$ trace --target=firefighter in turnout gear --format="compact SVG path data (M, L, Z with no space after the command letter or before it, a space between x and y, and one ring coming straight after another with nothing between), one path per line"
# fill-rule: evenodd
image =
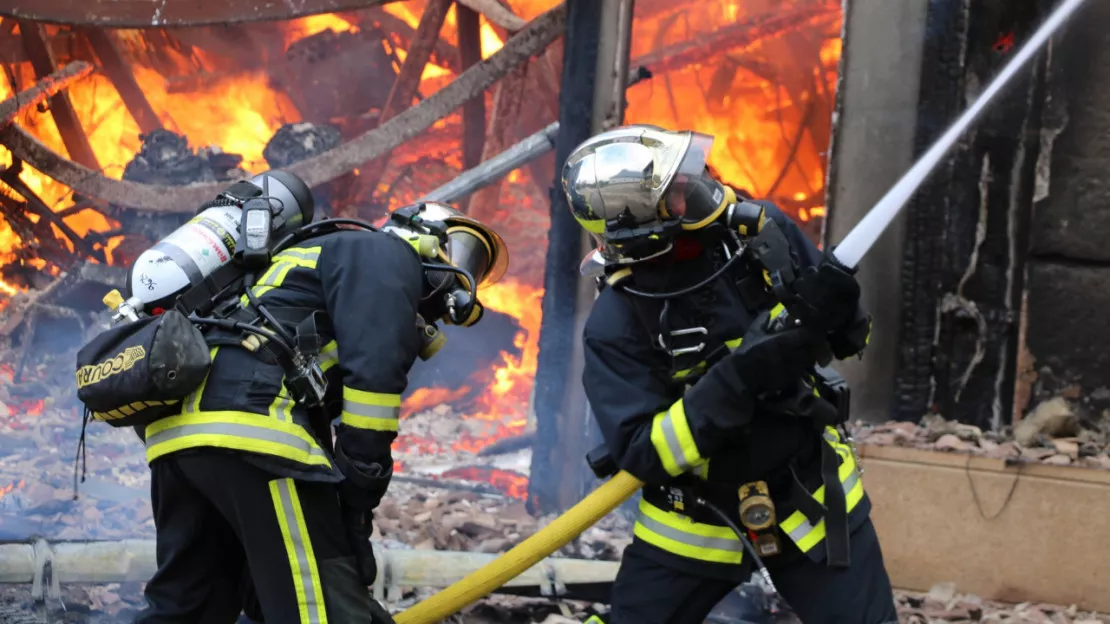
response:
M210 315L293 336L299 353L310 356L323 379L298 387L282 360L289 357L270 340L217 325L204 333L211 348L211 367L204 383L183 400L179 412L148 424L142 433L151 470L158 570L144 591L150 607L136 619L143 623L234 623L245 605L251 618L271 624L329 624L393 622L388 613L370 597L369 588L377 573L370 541L372 514L390 483L393 466L390 447L397 435L401 400L414 359L430 357L441 344L436 322L468 326L480 320L479 286L497 281L507 266L505 243L493 230L445 205L426 202L394 211L381 229L343 224L279 250L239 293L215 305ZM298 396L305 387L322 389L318 402ZM303 182L295 190L298 201L312 201Z
M710 174L706 162L713 138L696 132L674 132L645 125L616 128L589 139L571 153L561 176L574 216L599 245L583 262L583 273L598 276L601 291L584 329L584 387L614 465L645 482L638 519L612 592L610 624L698 624L728 592L751 577L754 567L738 536L710 507L724 513L760 553L780 594L804 623L875 624L897 621L894 604L854 450L841 425L846 421L848 392L842 378L818 364L861 354L870 333L870 318L859 304L859 289L852 274L818 251L791 220L771 203L742 200Z

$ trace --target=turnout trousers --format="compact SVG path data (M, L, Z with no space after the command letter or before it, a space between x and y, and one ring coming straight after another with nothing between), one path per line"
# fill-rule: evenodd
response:
M377 622L378 608L358 574L353 551L343 524L335 484L282 479L256 467L233 453L198 450L171 454L152 461L152 503L157 534L156 547L158 570L144 590L149 607L134 620L141 624L233 624L245 606L253 619L263 618L266 624L337 624Z
M767 561L773 580L780 593L804 624L885 624L898 622L891 585L884 566L879 541L869 518L850 536L851 568L835 569L803 557L777 567ZM701 624L719 602L737 586L733 583L691 575L663 565L642 554L626 550L612 591L609 624Z

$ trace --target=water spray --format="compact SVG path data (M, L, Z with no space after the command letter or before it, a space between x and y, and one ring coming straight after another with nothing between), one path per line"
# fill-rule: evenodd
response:
M974 102L874 206L848 234L833 251L835 258L846 267L855 268L862 258L940 163L948 152L955 146L963 134L984 112L999 94L1068 19L1084 4L1087 0L1064 0L1033 35L1019 50Z

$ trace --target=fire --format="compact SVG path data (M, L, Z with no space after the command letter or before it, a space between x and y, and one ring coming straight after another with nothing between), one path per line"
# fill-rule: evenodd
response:
M487 467L472 466L453 469L443 473L440 478L455 479L484 483L488 483L515 499L522 500L527 500L528 477L519 473Z
M519 350L520 356L501 352L502 362L492 370L492 381L468 413L468 417L489 421L492 425L490 435L479 439L464 438L455 444L455 448L474 452L503 437L518 434L527 426L528 410L538 360L543 290L511 279L481 289L480 299L489 310L507 315L516 319L521 329L514 338L514 346Z
M0 487L0 499L16 489L23 488L25 485L25 480L21 479L18 483L12 483L2 487Z
M415 389L411 394L406 397L402 405L402 418L417 412L446 403L451 403L460 399L470 393L470 386L463 386L456 389L452 389L437 387Z
M822 211L828 125L836 82L837 63L840 56L839 21L830 19L826 24L770 38L738 51L706 55L705 61L656 73L653 79L629 89L625 122L654 124L673 129L693 129L716 137L708 161L725 181L758 197L772 199L801 220L808 220ZM744 21L766 17L759 7L768 11L823 7L823 0L800 0L790 3L683 3L670 13L635 20L632 41L633 65L638 56L654 53ZM821 136L798 132L799 126L819 130ZM806 207L805 217L797 208Z
M655 76L629 90L625 123L649 123L675 129L694 129L716 136L709 163L726 181L757 196L769 196L804 223L824 216L823 198L828 127L841 49L838 20L832 19L737 50L709 51L701 60L663 69L648 63ZM252 173L267 168L261 151L279 126L302 120L294 105L258 64L246 67L191 46L165 52L183 67L174 73L149 60L152 45L139 30L119 31L135 78L164 126L187 137L194 148L215 148L244 156L243 168ZM485 430L457 440L405 440L406 451L436 453L448 449L475 452L502 437L519 434L527 427L539 349L543 289L517 276L481 289L481 300L488 310L514 317L519 327L512 352L503 352L493 368L477 372L459 388L414 388L401 407L404 416L447 402L466 417L488 425ZM833 3L823 0L794 0L786 4L762 0L683 1L672 3L644 3L636 9L631 60L699 39L767 12ZM140 147L139 129L112 83L100 72L75 83L67 90L105 176L118 178ZM421 151L402 158L399 148L391 166L402 167L420 158L435 160L447 170L460 170L461 115L457 110L412 143ZM360 32L353 12L300 18L281 24L282 47L323 31ZM25 165L20 178L51 208L59 212L73 205L69 189ZM55 151L67 153L51 115L31 109L16 121ZM472 468L455 476L493 483L521 499L528 479L516 473ZM66 216L64 221L78 233L108 231L120 226L92 210ZM426 2L409 0L375 7L417 29ZM420 93L425 97L457 77L455 71L429 63L422 74ZM486 59L502 47L510 34L480 18L481 55ZM557 5L560 0L509 0L513 12L527 21ZM0 218L0 262L10 262L21 241ZM389 196L393 208L429 189L421 179ZM452 5L439 36L457 46L456 8ZM34 79L27 63L12 66L23 87ZM40 400L12 407L21 413L40 414L45 405ZM528 169L514 171L506 178L513 187L522 185ZM496 224L508 239L523 220ZM10 96L14 87L0 76L0 99ZM545 215L539 196L523 208ZM11 296L22 288L0 281L0 292ZM0 163L9 164L12 156L0 146ZM394 176L385 176L378 188L390 188ZM108 255L122 239L117 236L107 246ZM392 49L403 63L407 49ZM487 90L487 113L493 94Z

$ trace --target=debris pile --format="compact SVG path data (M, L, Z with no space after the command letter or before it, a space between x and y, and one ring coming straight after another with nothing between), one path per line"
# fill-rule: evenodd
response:
M1098 419L1081 415L1064 397L1057 397L1040 404L1014 427L997 432L985 432L977 427L947 420L938 415L927 415L920 424L893 421L877 425L857 423L854 434L857 442L882 446L895 446L948 452L967 453L1018 462L1038 462L1053 465L1075 465L1094 468L1110 469L1110 413L1104 413Z
M979 622L997 624L1003 623L1024 624L1110 624L1110 616L1089 612L1083 612L1074 605L1068 607L1038 603L1023 603L1015 605L983 600L975 595L958 593L954 583L943 583L935 586L927 593L896 592L899 621L903 624L929 624Z
M374 514L375 538L380 539L387 548L445 550L496 553L507 551L553 520L554 516L534 517L529 514L523 502L503 495L480 494L468 491L435 491L425 486L401 481L391 485L388 495ZM632 523L617 511L607 516L557 553L561 556L616 561L632 538Z

